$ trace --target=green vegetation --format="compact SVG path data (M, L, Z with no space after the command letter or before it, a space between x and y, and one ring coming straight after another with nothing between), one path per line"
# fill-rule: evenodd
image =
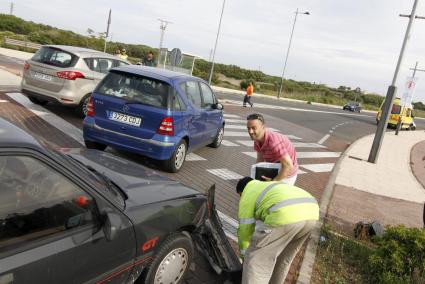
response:
M93 31L89 29L87 36L45 25L27 21L11 15L0 14L0 40L1 46L4 46L4 37L27 41L42 44L56 44L80 46L103 51L104 43L103 35L95 35ZM336 88L329 87L323 84L316 84L314 83L290 80L284 80L283 85L283 95L284 97L307 101L309 103L313 102L338 105L342 106L349 101L355 100L362 103L364 109L377 110L384 98L377 94L363 92L359 87L354 90L349 87L343 86ZM255 93L261 93L272 96L276 96L281 83L281 78L276 76L271 76L257 70L249 70L241 68L235 65L227 65L217 63L214 68L215 72L212 81L215 85L239 90L243 88L244 84L249 81L254 81ZM149 51L153 52L157 59L158 49L144 45L128 44L117 42L108 42L106 52L112 53L119 48L125 48L129 57L129 61L135 63L146 56ZM209 74L211 67L211 63L205 60L197 59L194 66L193 75L208 80ZM219 80L218 72L229 78L237 80L242 80L240 84L231 83L230 81ZM425 111L425 105L420 102L414 104L416 109ZM21 47L11 46L7 47L26 51L30 51ZM421 116L424 114L418 111L417 116ZM189 61L186 65L192 65Z
M387 227L385 235L381 238L373 238L372 241L359 241L351 237L345 236L334 232L329 225L323 226L321 234L325 239L319 243L312 279L312 283L410 283L425 283L425 230L416 228L407 228L403 226Z

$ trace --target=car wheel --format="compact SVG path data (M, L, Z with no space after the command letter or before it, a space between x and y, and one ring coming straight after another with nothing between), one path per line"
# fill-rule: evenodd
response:
M220 146L223 139L224 133L224 127L222 126L218 132L213 142L214 143L209 144L210 147L214 148L218 148Z
M409 130L413 130L412 131L416 130L416 126L414 125L410 125Z
M96 142L85 140L85 144L88 149L94 149L98 150L103 151L106 149L107 145L106 145Z
M179 171L183 165L186 156L187 150L187 145L185 141L181 140L170 158L171 159L165 160L165 164L164 166L165 170L174 173Z
M90 98L90 94L89 94L84 97L83 98L78 106L77 105L76 111L77 115L83 118L86 116L87 112L87 106L89 102Z
M46 100L42 100L37 98L33 96L28 95L28 98L32 103L40 105L45 105L49 102Z
M181 233L175 233L167 238L162 245L152 261L146 269L141 278L139 278L135 283L145 283L149 284L154 283L180 283L188 271L193 257L193 243L189 237Z

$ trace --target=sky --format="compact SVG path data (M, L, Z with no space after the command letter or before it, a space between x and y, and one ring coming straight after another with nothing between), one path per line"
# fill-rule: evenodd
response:
M233 0L225 0L225 4L221 27L215 55L215 62L226 64L233 64L247 69L258 70L270 75L281 76L288 47L296 10L310 13L310 15L298 14L284 78L323 84L333 87L344 86L354 88L359 87L364 91L385 95L394 78L397 63L408 24L409 19L398 14L410 15L414 0ZM47 5L45 1L27 0L0 1L0 13L10 13L10 2L13 2L13 14L23 19L45 24L86 35L88 27L97 32L106 31L108 12L112 8L112 22L110 28L111 40L135 44L144 44L157 48L159 45L160 33L158 18L171 22L166 28L163 47L179 48L186 53L194 54L208 61L215 44L223 0L157 0L153 1L139 0L122 0L118 1L102 0L56 0ZM425 71L425 19L415 19L395 84L398 88L397 95L401 97L408 76L412 76L414 64L418 61L418 68ZM425 103L425 72L417 71L415 77L418 77L413 101L421 101ZM419 3L415 14L425 17L425 3Z

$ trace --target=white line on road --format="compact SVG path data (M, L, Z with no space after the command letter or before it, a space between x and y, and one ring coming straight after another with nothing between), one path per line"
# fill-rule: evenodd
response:
M337 152L297 152L297 158L334 158L339 157L341 153Z
M188 153L185 159L187 161L206 161L206 159L198 155L193 153L189 153L189 155Z
M83 134L81 130L58 116L52 113L48 110L44 108L29 101L27 97L20 93L7 93L8 96L22 105L56 128L60 130L77 141L84 146Z
M237 146L241 146L237 144L227 140L222 140L221 144L225 146L229 146L232 147Z
M333 171L332 170L334 166L334 163L327 163L325 164L307 164L299 165L302 167L316 173L327 172Z
M326 134L325 136L318 141L318 144L323 144L330 136L330 134Z
M220 168L222 169L207 169L208 172L219 177L224 180L234 180L243 178L243 176L230 170L225 168Z
M316 143L307 143L297 142L293 142L294 147L299 148L326 148L326 147Z
M224 113L223 116L227 118L240 118L240 116L238 115L236 115Z

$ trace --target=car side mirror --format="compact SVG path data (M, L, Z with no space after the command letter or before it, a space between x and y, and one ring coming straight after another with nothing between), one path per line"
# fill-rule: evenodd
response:
M112 213L106 213L105 216L105 220L103 228L105 235L106 239L109 241L115 239L122 225L122 221L119 215Z
M222 110L224 109L224 106L220 103L215 103L217 104L213 104L212 107L213 109Z

